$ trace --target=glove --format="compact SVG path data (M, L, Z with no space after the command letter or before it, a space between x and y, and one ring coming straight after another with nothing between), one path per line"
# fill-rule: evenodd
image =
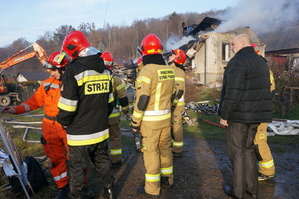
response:
M12 106L8 106L2 109L2 113L7 113L16 114L16 109Z
M139 126L132 126L132 133L134 134L138 132L139 132L140 128Z

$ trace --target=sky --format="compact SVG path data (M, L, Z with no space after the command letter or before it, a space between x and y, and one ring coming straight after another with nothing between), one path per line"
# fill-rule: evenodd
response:
M190 0L186 1L164 0L154 0L150 1L136 0L128 0L124 1L118 0L35 0L16 0L10 1L4 0L0 0L1 9L0 16L0 47L4 47L11 44L14 41L20 38L24 38L30 42L35 42L39 37L44 35L46 31L54 31L62 25L71 25L76 28L83 22L88 23L94 23L97 28L103 28L104 24L117 25L125 25L129 26L135 20L141 20L151 18L160 18L168 15L174 12L181 13L195 12L200 13L212 10L226 9L229 6L234 6L240 0Z
M174 12L179 14L183 14L192 12L201 13L213 10L217 10L229 8L224 15L215 17L223 21L216 31L221 32L229 31L235 28L249 26L256 34L274 31L282 25L287 26L293 23L298 23L299 19L299 0L200 0L190 0L186 1L182 0L154 0L150 1L134 0L127 0L125 1L117 0L21 0L7 1L9 0L0 0L1 9L0 16L0 47L4 47L11 44L14 41L20 38L24 38L30 42L34 42L48 31L53 32L62 25L71 25L76 28L83 22L88 23L94 23L97 28L103 28L105 24L124 26L130 26L134 20L142 20L150 18L162 18ZM285 3L292 5L286 7Z

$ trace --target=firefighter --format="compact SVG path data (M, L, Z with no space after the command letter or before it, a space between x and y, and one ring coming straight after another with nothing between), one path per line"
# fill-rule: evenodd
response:
M135 63L135 68L136 66L135 71L135 77L133 83L134 89L136 89L137 83L137 77L138 77L140 72L144 65L143 64L142 60L142 56L138 58Z
M261 181L269 179L275 177L275 167L273 157L271 153L271 151L267 142L267 130L268 124L266 123L261 123L258 127L256 135L254 139L255 150L257 155L258 163L258 167L259 171L258 176L258 180ZM270 89L272 93L275 89L275 82L273 73L270 69L270 81L271 85ZM256 53L262 57L260 51L255 43L251 43L252 47L254 48ZM264 60L267 62L265 59Z
M109 138L108 117L112 111L113 107L112 79L110 72L104 64L103 59L99 56L101 52L92 46L85 35L79 31L72 31L65 36L62 45L62 54L66 53L72 60L62 79L61 97L59 99L58 104L59 112L57 116L58 122L66 129L67 135L67 142L69 149L70 196L72 198L83 198L84 194L84 170L91 161L95 170L99 173L100 179L103 184L103 190L102 194L104 198L114 198L114 185L109 156L107 139Z
M22 103L16 107L11 106L4 108L4 112L9 113L15 114L19 114L34 110L44 106L44 111L45 115L42 121L42 131L41 142L43 146L45 154L50 158L51 165L50 170L56 184L59 189L56 199L62 199L66 198L69 191L68 183L69 179L67 165L67 154L68 148L65 130L62 127L57 121L56 115L58 114L58 110L57 106L60 95L61 81L61 77L64 72L67 65L69 61L67 57L63 57L62 61L57 61L60 56L60 52L58 51L50 54L48 61L45 61L44 66L46 70L52 77L45 80L41 83L41 85L33 95L26 101Z
M113 89L115 104L115 106L112 112L109 117L109 126L110 148L110 156L111 160L112 168L116 168L120 167L123 163L124 161L122 158L122 149L121 138L120 123L121 111L126 115L128 112L129 106L127 94L126 90L123 84L121 79L113 74L112 78L113 84ZM107 51L102 53L101 57L103 58L105 66L107 66L112 72L113 68L113 57L111 53Z
M142 41L140 48L143 56L142 61L144 65L137 78L136 95L134 106L134 110L131 123L133 134L140 133L142 137L142 148L144 165L146 170L145 177L145 185L141 185L137 190L139 194L147 196L157 197L160 193L161 185L167 188L171 188L173 185L173 161L171 147L171 133L170 128L171 124L171 98L174 92L174 71L165 62L161 53L163 48L160 40L155 34L148 34Z
M267 123L261 123L258 127L256 135L254 141L255 148L257 153L258 164L259 170L258 176L258 180L261 181L269 179L275 177L275 167L273 157L271 153L271 151L267 142L267 127L268 127ZM275 90L275 83L273 73L270 69L270 71L271 91Z
M185 95L185 71L184 64L186 60L186 55L184 51L179 49L176 49L172 51L172 55L168 58L168 63L175 73L175 81L176 93L174 101L172 105L172 117L171 121L172 125L171 127L172 133L172 148L173 156L176 157L180 157L182 156L183 146L183 133L182 118L182 114L185 110L184 93Z

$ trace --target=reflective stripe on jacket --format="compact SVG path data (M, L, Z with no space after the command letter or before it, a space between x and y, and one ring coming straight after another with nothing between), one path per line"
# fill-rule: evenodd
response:
M173 69L175 73L175 83L176 93L178 96L178 92L180 89L183 93L181 97L180 98L176 97L175 100L178 100L174 103L176 103L176 108L179 110L184 111L185 109L185 102L184 98L185 92L185 72L180 68L175 65L175 63L173 63L170 65Z
M171 116L170 106L171 106L170 100L169 100L174 92L174 71L168 65L148 64L143 67L137 79L136 100L134 106L134 110L132 118L132 126L140 126L141 121L150 122L155 122L154 128L158 128L170 125L167 121L166 123L165 120L170 120ZM147 105L144 111L140 109L143 103L142 100L143 96L149 96ZM157 123L158 120L162 123Z
M66 130L67 131L68 145L75 146L89 145L101 142L109 137L108 128L108 123L109 109L112 111L113 99L111 73L104 65L103 59L98 54L85 57L79 57L73 60L68 67L63 76L62 83L63 81L61 96L59 100L58 107L60 111L57 117L58 122L67 127Z
M44 106L44 113L49 116L52 117L56 117L59 111L57 107L58 100L60 96L60 87L61 81L60 81L53 77L52 77L43 81L40 86L32 96L26 101L15 107L17 114L19 114L37 109L43 106ZM49 89L45 89L45 87L49 87Z
M123 84L121 79L117 76L113 76L112 80L113 84L113 91L115 98L116 101L119 101L119 99L126 98L127 98L127 92L124 85ZM117 103L112 112L109 116L109 118L119 117L121 115L120 110L119 103L118 105ZM128 109L128 103L124 104L120 104L122 109Z

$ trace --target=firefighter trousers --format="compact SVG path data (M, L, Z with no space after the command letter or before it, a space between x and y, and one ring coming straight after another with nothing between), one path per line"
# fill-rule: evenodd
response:
M120 116L116 116L118 117L109 118L109 130L110 148L110 154L111 162L114 163L121 161L122 155L122 151L121 134L120 125L119 120L120 122Z
M44 153L50 158L51 168L50 166L50 171L59 189L67 185L69 179L67 167L67 161L68 147L67 143L66 132L62 127L57 121L54 121L44 118L42 124L42 145L43 143Z
M233 166L233 191L235 196L239 198L244 198L245 194L245 190L253 194L258 194L258 174L256 162L256 157L254 151L254 145L253 141L256 134L257 128L259 124L249 124L243 123L231 122L229 126L225 127L226 137L226 144L228 157L231 162Z
M183 149L183 134L182 117L182 111L175 109L172 113L172 124L171 128L172 136L172 151L176 153L182 153Z
M267 142L267 123L261 123L258 127L257 133L255 137L254 142L258 159L259 172L265 175L275 175L275 168L274 161L272 156L271 151Z
M153 125L146 125L146 122L143 122L140 127L140 131L142 135L142 148L144 164L146 172L145 175L145 189L146 193L153 195L159 195L161 187L161 177L168 177L168 181L171 186L173 183L173 161L171 147L171 136L170 125L159 129L153 129Z
M113 177L111 172L110 161L108 150L108 145L107 140L105 140L96 144L81 146L69 146L69 162L70 184L70 188L71 194L70 196L72 199L83 198L84 194L84 187L86 178L85 177L86 173L85 170L88 165L92 161L94 169L98 172L99 179L103 184L103 186L107 187L111 187L113 183Z

